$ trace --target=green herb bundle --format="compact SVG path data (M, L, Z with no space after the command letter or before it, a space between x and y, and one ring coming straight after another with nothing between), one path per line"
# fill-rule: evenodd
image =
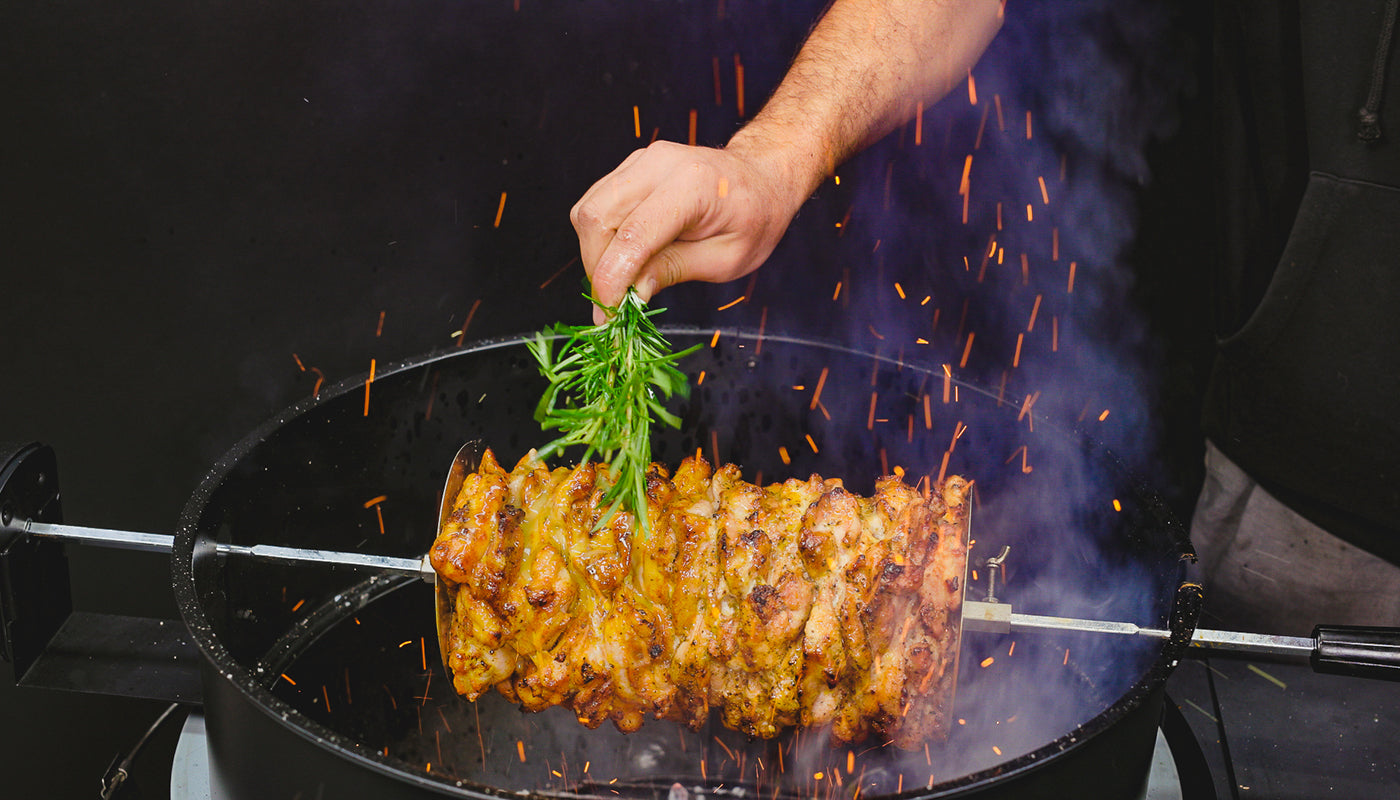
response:
M664 402L674 395L687 396L690 388L686 376L675 367L676 361L699 348L699 344L680 353L672 353L670 343L660 334L651 318L665 309L650 310L631 287L616 308L604 306L608 320L601 325L575 326L556 324L527 343L549 385L536 408L535 417L544 430L559 430L564 434L536 450L541 460L577 444L586 447L581 464L595 454L608 465L613 482L602 498L608 508L600 524L608 522L619 509L633 512L643 534L650 532L646 511L645 474L651 460L650 426L653 418L679 429L680 419L665 409Z

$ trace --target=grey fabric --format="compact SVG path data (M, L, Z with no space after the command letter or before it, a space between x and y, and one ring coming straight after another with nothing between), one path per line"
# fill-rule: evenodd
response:
M1201 626L1300 636L1309 635L1315 624L1400 625L1400 567L1337 538L1280 503L1208 441L1206 456L1206 477L1191 523L1191 539L1199 555L1198 573L1206 592L1206 615Z

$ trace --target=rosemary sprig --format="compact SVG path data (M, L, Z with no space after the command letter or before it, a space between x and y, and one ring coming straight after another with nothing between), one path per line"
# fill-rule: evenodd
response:
M643 534L649 533L645 491L645 473L651 461L650 427L653 418L679 429L681 420L664 408L664 402L674 395L689 396L688 378L674 366L679 359L701 347L697 345L680 353L672 353L670 343L659 333L651 318L665 309L649 309L631 287L616 308L604 306L608 320L601 325L581 326L555 325L526 342L549 385L536 408L535 418L544 430L560 430L563 434L536 450L541 460L577 444L587 447L579 463L583 463L596 453L607 465L614 481L602 498L608 508L599 524L607 523L619 509L633 512ZM556 353L550 333L557 335L562 344Z

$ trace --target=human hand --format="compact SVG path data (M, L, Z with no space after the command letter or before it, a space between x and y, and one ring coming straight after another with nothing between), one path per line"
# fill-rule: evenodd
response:
M633 153L614 170L592 186L571 210L571 220L579 237L581 257L597 302L615 307L631 284L647 302L659 290L690 279L721 283L743 276L760 266L774 248L809 191L773 153L737 142L724 149L693 147L659 141ZM596 323L604 322L604 312L595 305L593 315Z

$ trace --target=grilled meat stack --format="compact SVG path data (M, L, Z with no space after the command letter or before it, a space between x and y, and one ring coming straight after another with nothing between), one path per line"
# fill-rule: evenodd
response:
M662 465L650 465L646 486L650 532L639 534L632 514L618 513L600 527L608 473L594 464L550 470L529 454L508 474L488 451L463 485L429 555L439 575L440 639L456 690L472 701L493 687L530 711L565 704L590 728L610 719L624 732L638 728L647 714L700 728L716 708L727 725L758 737L772 737L786 726L830 726L835 739L855 742L875 732L908 749L946 735L956 679L969 482L956 476L924 493L894 477L881 478L869 499L846 491L839 479L792 480L764 487L744 482L734 464L713 471L702 458L687 458L672 476Z

